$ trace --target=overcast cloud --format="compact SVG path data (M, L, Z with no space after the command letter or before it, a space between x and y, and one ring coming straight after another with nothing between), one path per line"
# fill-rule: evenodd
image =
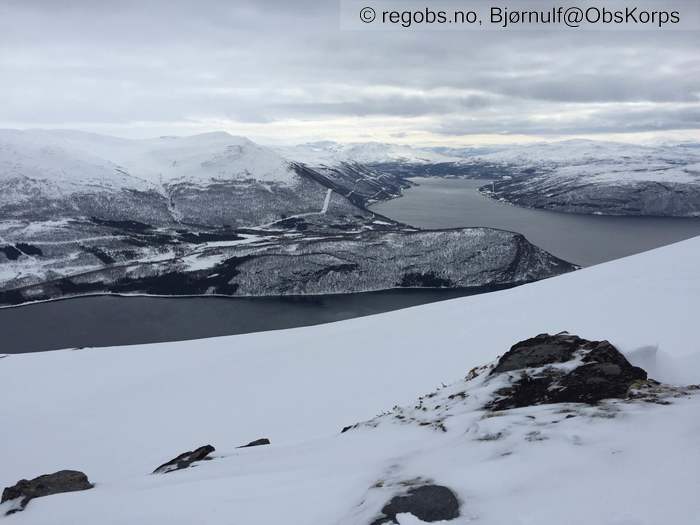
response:
M540 137L623 133L666 136L700 137L700 33L665 31L637 32L544 31L499 33L414 31L363 32L341 31L336 1L168 0L104 2L99 0L1 0L0 5L0 127L72 127L127 136L194 133L221 129L265 142L296 142L321 139L352 141L378 140L433 144L450 144L531 139Z

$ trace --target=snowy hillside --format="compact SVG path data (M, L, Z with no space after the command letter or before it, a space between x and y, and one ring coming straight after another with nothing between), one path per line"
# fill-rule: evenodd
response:
M700 237L685 242L514 289L316 327L195 341L124 348L70 350L0 358L0 394L8 401L1 406L0 460L3 486L64 468L84 471L96 486L88 490L38 498L6 521L19 524L213 524L368 525L405 501L394 499L422 487L448 487L455 500L440 489L430 489L460 513L451 523L536 523L544 525L694 524L700 508L698 497L700 397L694 390L641 381L631 397L593 405L569 403L494 410L483 406L515 377L496 359L517 342L540 333L566 331L588 339L608 340L657 381L681 386L700 382L700 356L694 319L700 307L700 282L697 275ZM188 470L150 475L155 468L180 453L210 443L216 447L209 461L196 462ZM558 366L563 374L583 366L584 353ZM261 436L271 439L272 445L235 448ZM412 515L398 513L395 520L402 525L421 523ZM341 434L341 428L365 421L361 424Z
M277 149L281 154L292 160L312 166L324 165L329 166L345 163L379 164L399 162L413 164L431 164L457 161L458 158L425 149L399 145L374 142L341 144L329 141L322 141Z
M471 157L466 161L477 165L502 166L508 176L497 181L489 195L518 205L569 212L622 215L700 216L700 152L687 144L655 146L642 146L582 140L570 140L561 142L514 147L493 153Z
M557 258L529 243L522 235L501 230L481 228L421 231L413 229L399 229L390 223L378 221L357 224L357 230L313 232L314 224L298 217L286 220L286 232L278 222L277 228L238 235L234 232L204 233L200 243L196 235L167 237L164 233L134 232L120 242L100 240L100 246L89 250L83 243L84 251L103 259L109 264L81 269L75 257L69 259L46 260L51 247L41 243L18 245L26 250L28 245L42 252L42 257L23 256L6 265L7 275L0 271L0 306L98 293L174 296L182 295L275 296L364 292L400 288L460 288L477 293L510 287L576 270L576 266ZM140 263L125 256L120 245L134 242L159 244L160 251L143 255Z
M260 146L247 139L223 133L210 133L188 137L163 137L155 139L130 140L74 131L52 130L0 130L0 137L0 212L5 219L12 218L35 220L88 217L112 220L137 220L148 224L167 225L183 222L216 226L262 224L291 214L315 211L323 201L326 188L318 182L299 175L290 163L271 150Z
M440 176L444 177L467 176L477 178L489 175L485 170L474 170L474 165L464 161L465 150L460 151L435 148L422 148L374 142L342 144L325 141L277 149L280 154L293 161L302 163L323 174L329 174L330 178L338 177L345 178L358 171L362 173L362 181L353 189L360 194L365 203L400 196L401 190L411 184L405 179L415 176Z
M217 132L185 137L163 137L152 139L132 140L68 130L0 130L0 145L3 149L1 158L6 167L15 164L14 172L8 173L4 170L0 174L5 178L12 174L25 175L29 178L46 179L56 183L71 182L77 185L92 174L87 170L68 165L56 165L56 160L52 155L58 154L67 159L101 161L110 167L120 171L125 177L116 180L112 187L133 187L141 190L146 183L156 187L171 183L254 178L258 180L290 183L292 178L288 162L268 148L262 147L243 137L236 137L223 132ZM21 170L32 161L37 164L37 171L25 173ZM43 172L41 168L49 170L52 166L56 171Z

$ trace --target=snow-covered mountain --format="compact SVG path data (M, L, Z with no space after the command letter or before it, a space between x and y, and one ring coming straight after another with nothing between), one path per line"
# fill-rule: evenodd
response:
M321 141L289 147L278 148L279 152L291 159L312 166L318 166L322 165L331 166L346 163L357 163L370 165L394 163L416 164L421 165L456 162L458 158L443 154L429 149L375 142L342 144L330 141Z
M457 517L446 523L574 525L660 524L693 525L700 510L697 489L700 396L696 389L672 387L700 382L700 360L695 319L700 306L700 283L697 272L700 238L522 287L315 327L184 342L122 348L71 350L7 356L0 360L0 417L5 423L0 439L3 487L62 469L83 470L95 487L85 490L36 498L6 521L21 524L150 524L361 525L381 523L419 524L415 503L420 488L430 496L422 508ZM577 379L584 370L610 374L595 378L599 385L629 370L632 385L621 397L593 403L502 404L516 385L537 384L549 374ZM498 358L517 342L538 334L564 331L592 340L607 340L658 383L651 382L600 345L608 363L591 363L586 350L541 368L526 363L519 369ZM209 443L217 450L188 469L163 474L150 473L175 455ZM531 395L564 395L559 383L552 389L531 389ZM236 448L260 437L270 438L272 445ZM0 506L2 512L16 508L17 499Z
M595 213L619 215L649 215L694 216L700 214L700 150L695 143L668 144L648 146L576 139L556 142L459 148L421 148L375 143L341 145L333 142L312 143L279 150L282 155L311 166L315 171L341 180L350 177L358 180L353 197L361 206L379 200L398 196L410 184L409 177L461 177L493 179L498 182L484 193L519 205L579 213ZM363 171L360 177L348 174L353 171Z
M450 177L459 176L480 177L488 175L487 170L475 170L473 164L463 162L463 157L442 152L437 149L422 148L374 142L342 144L326 141L276 149L285 157L293 161L305 164L334 184L338 181L353 180L354 184L351 192L345 193L345 196L362 206L381 200L397 197L401 195L402 190L410 186L408 178L419 176L439 176Z
M219 132L187 137L166 137L142 140L129 140L74 131L4 130L0 132L0 213L3 218L42 219L89 217L112 220L134 220L157 225L173 225L181 222L212 226L252 226L271 222L293 214L317 211L328 189L317 181L298 173L296 167L270 149L258 145L247 139Z
M510 173L487 189L486 194L519 205L567 212L621 215L700 216L700 150L687 144L652 146L643 146L583 140L570 140L561 142L514 147L493 153L475 156L466 161L470 163L501 166Z

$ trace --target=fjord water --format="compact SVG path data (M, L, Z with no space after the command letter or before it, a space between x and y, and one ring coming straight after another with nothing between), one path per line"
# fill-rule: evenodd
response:
M14 307L0 308L0 333L2 337L0 355L70 348L112 346L193 339L305 326L342 320L478 293L480 290L464 290L407 289L362 293L299 297L226 298L222 297L181 297L177 298L137 296L128 297L103 295L78 297L37 303Z
M373 205L372 210L402 222L424 228L444 228L482 226L521 232L530 242L567 261L585 266L601 263L666 245L700 235L700 218L644 217L619 217L571 214L517 207L491 199L480 194L478 188L488 183L483 180L424 178L414 178L416 186L405 191L403 197Z

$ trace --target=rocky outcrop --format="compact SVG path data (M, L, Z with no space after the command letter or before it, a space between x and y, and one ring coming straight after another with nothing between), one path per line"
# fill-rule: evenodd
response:
M22 511L32 499L51 495L61 493L86 490L92 488L93 484L89 482L88 478L83 472L71 470L64 470L49 474L43 475L30 480L22 479L13 486L4 488L0 503L11 502L11 508L5 512L7 515Z
M236 448L245 448L258 446L267 445L271 444L270 440L266 438L262 438L255 440L245 445Z
M458 499L450 489L444 486L436 485L424 485L408 489L407 493L393 497L381 510L382 515L372 522L371 525L398 524L397 515L405 513L409 513L424 522L431 522L451 520L460 516Z
M376 428L387 423L416 425L445 433L458 417L471 413L479 418L492 419L498 411L546 404L575 403L583 406L566 408L584 413L603 413L611 407L604 400L642 401L658 404L668 404L671 399L695 394L700 387L692 386L683 387L667 385L648 379L646 371L633 365L608 341L591 341L563 332L555 335L543 334L517 343L496 362L472 369L463 380L420 397L413 406L398 406L372 419L344 427L341 433L367 428ZM474 432L482 440L498 439L500 431L491 432L476 428ZM558 413L562 413L562 408L552 407Z
M212 459L207 456L216 449L210 445L205 445L194 450L183 453L155 469L152 473L168 473L173 471L187 468L194 462L210 459Z
M573 335L563 333L555 335L541 334L535 337L518 343L502 356L490 373L491 376L506 373L519 373L510 385L497 391L495 399L487 405L489 409L499 410L550 403L576 402L593 404L604 399L625 397L634 382L648 378L644 369L633 366L609 341L589 341Z

